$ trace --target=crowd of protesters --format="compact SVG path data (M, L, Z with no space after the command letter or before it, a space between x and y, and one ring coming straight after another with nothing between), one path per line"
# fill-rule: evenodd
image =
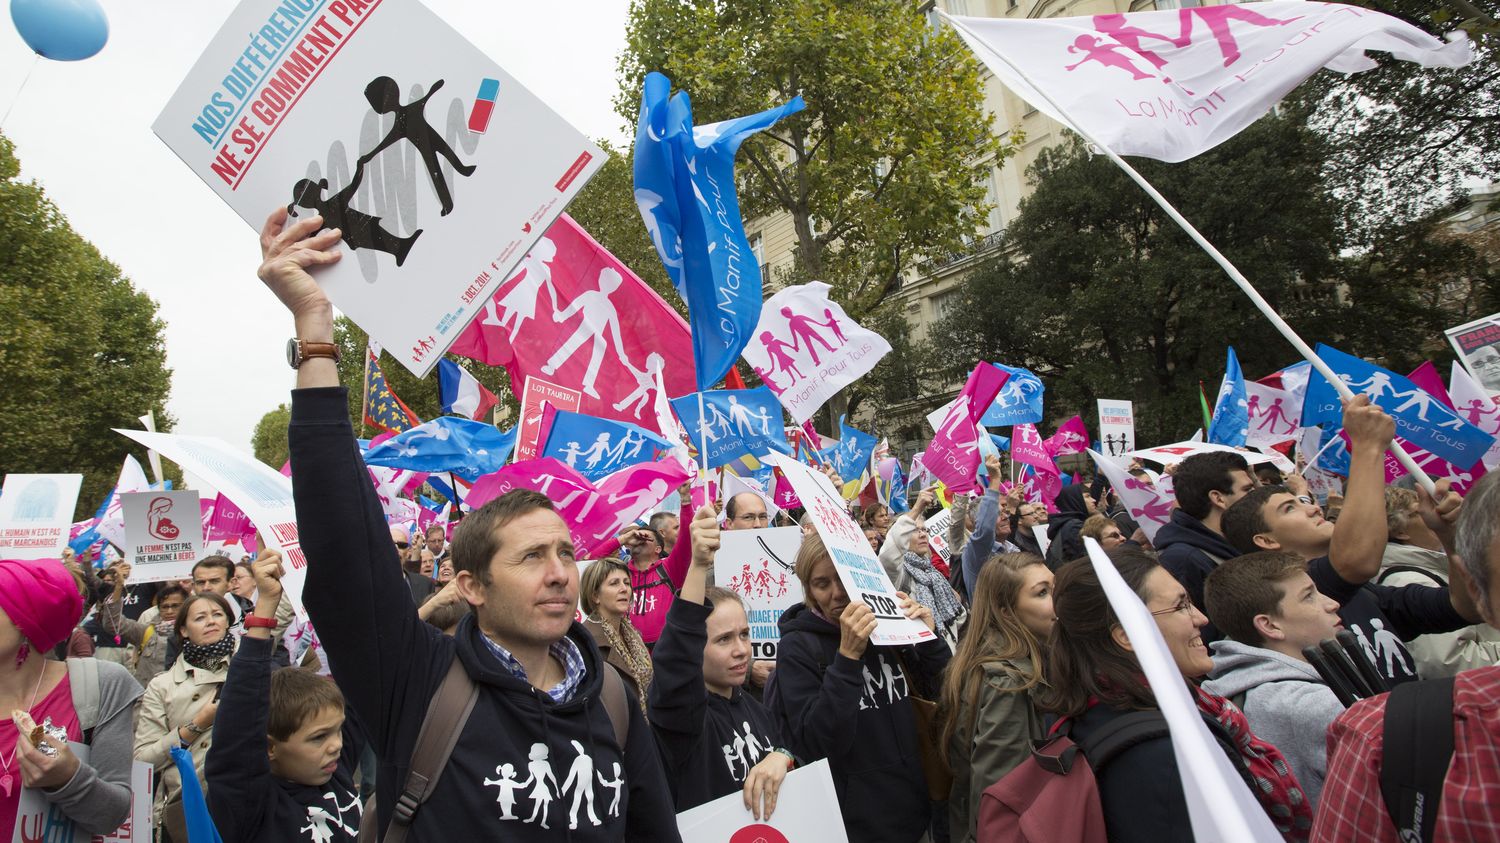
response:
M416 535L388 525L365 473L334 360L310 357L298 368L289 428L293 490L306 569L306 621L297 621L281 586L282 559L268 550L252 561L205 557L182 583L134 584L124 563L94 573L88 560L0 561L0 706L42 724L42 736L0 727L0 840L10 835L21 786L35 790L87 832L110 832L129 812L131 760L152 764L158 779L153 824L158 840L189 843L176 749L185 750L224 841L353 840L363 829L399 839L678 840L677 813L735 793L757 819L773 815L789 770L826 758L850 841L990 841L984 793L1034 760L1033 748L1063 735L1091 761L1108 840L1193 840L1190 810L1162 709L1086 548L1092 540L1149 612L1210 737L1286 841L1408 841L1382 791L1409 706L1388 701L1448 679L1430 722L1451 722L1454 745L1426 821L1438 840L1497 839L1500 825L1489 806L1500 798L1500 633L1486 623L1500 619L1500 477L1484 476L1463 500L1440 481L1434 494L1385 484L1383 455L1396 434L1392 417L1360 398L1344 407L1351 465L1335 521L1298 476L1254 469L1239 452L1204 453L1168 467L1177 506L1151 542L1105 483L1066 486L1049 508L1002 491L1000 459L988 458L984 493L954 498L945 554L935 550L927 524L941 509L931 489L918 490L904 513L877 504L850 510L901 597L900 611L935 634L917 646L874 645L875 612L846 591L822 537L805 523L794 569L805 599L783 611L775 661L754 658L745 599L712 580L723 531L796 523L795 512L773 516L755 492L694 509L687 497L620 535L615 550L581 567L567 526L544 494L514 490L466 514L451 532L439 523ZM332 341L332 308L305 268L330 259L338 233L319 232L317 218L267 224L261 278L290 310L298 338ZM1372 691L1353 700L1317 662L1318 649L1342 639ZM1133 741L1090 754L1126 723L1136 727Z

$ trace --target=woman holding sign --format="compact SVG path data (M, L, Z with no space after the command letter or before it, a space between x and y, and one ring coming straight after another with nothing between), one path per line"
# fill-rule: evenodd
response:
M928 833L932 809L918 746L917 721L910 695L933 697L951 652L940 636L909 647L882 647L869 644L878 620L864 602L851 602L820 536L815 532L804 537L795 568L804 591L804 604L789 608L780 619L781 636L774 682L767 693L770 708L781 720L791 747L803 762L828 758L849 839L868 843L915 843ZM933 629L932 611L898 592L905 615Z
M748 612L739 596L727 589L705 586L719 546L720 532L713 507L702 507L691 525L691 563L681 591L667 613L665 625L654 651L655 679L649 690L649 718L665 761L679 812L738 791L757 820L768 818L774 810L780 785L794 763L791 751L784 749L778 722L762 704L743 690L752 664Z
M0 825L0 840L12 841L18 819L28 819L33 835L40 820L33 814L18 818L23 788L40 795L46 806L56 808L82 830L100 835L115 831L130 813L130 746L135 706L142 690L122 665L90 659L48 660L44 653L67 638L82 614L83 602L74 578L58 559L26 561L0 560L0 714ZM69 747L74 742L89 746L89 760L86 764Z

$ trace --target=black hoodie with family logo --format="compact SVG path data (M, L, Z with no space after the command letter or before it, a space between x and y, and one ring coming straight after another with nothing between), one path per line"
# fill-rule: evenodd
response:
M667 783L650 729L637 706L630 706L630 727L622 753L601 694L605 663L587 630L575 622L566 634L582 653L586 674L570 700L559 703L507 670L485 642L471 613L450 638L419 619L350 425L346 390L339 387L294 390L289 437L298 528L308 567L303 599L341 690L366 727L381 762L376 782L379 829L386 829L428 707L455 657L479 687L477 702L428 801L417 814L407 838L412 843L467 840L568 841L680 840Z
M663 630L653 652L654 675L648 696L649 717L673 783L678 811L683 811L732 793L740 792L750 769L771 750L784 745L779 728L769 710L738 687L729 699L708 691L704 683L703 663L710 606L678 599L670 607Z
M769 708L779 718L791 748L802 762L828 758L849 840L864 843L915 843L928 829L930 805L919 753L917 726L909 695L912 690L934 700L951 652L941 638L906 647L867 647L860 661L839 655L840 629L802 604L789 608L780 619L781 638L777 651L777 666L767 695ZM901 662L905 661L918 688L910 689Z

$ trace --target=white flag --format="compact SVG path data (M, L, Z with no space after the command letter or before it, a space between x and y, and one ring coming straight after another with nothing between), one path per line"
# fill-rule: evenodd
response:
M827 399L871 370L892 348L882 337L852 321L839 305L828 299L829 285L821 281L781 289L763 304L760 320L743 355L799 425L808 420Z
M150 489L150 484L142 467L132 455L126 455L117 482L97 529L102 536L117 547L125 548L127 544L120 496L125 493L140 492Z
M1377 50L1430 67L1464 67L1471 59L1470 43L1458 32L1448 44L1402 20L1370 10L1340 4L1284 1L1034 20L951 17L947 18L975 53L1011 90L1064 125L1080 129L1116 152L1174 162L1186 160L1224 142L1259 118L1296 86L1324 67L1348 74L1376 67L1363 51Z
M1246 444L1252 447L1267 447L1296 439L1298 435L1301 415L1301 403L1291 393L1252 381L1246 381L1245 386L1248 399L1248 423Z

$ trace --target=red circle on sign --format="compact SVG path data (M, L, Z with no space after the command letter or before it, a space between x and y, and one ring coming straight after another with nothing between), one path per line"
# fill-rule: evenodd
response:
M787 837L778 830L768 825L756 823L743 828L733 834L728 843L790 843Z

